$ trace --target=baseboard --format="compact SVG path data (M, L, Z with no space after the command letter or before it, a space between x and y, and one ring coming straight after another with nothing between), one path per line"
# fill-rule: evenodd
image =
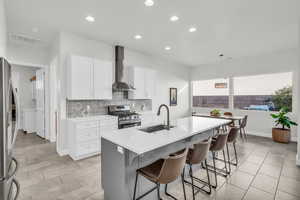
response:
M268 138L272 138L272 133L268 133L258 132L247 131L247 134L250 135L258 136ZM297 142L297 137L295 136L293 137L291 137L291 142Z
M57 150L57 152L59 155L60 156L65 156L69 154L67 149L63 150Z

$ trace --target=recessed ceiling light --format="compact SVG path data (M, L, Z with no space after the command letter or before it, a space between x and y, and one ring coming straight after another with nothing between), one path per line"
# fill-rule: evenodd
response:
M170 17L170 21L174 22L179 20L179 17L175 15Z
M144 1L145 6L150 7L154 5L154 1L152 0L145 0L145 3Z
M170 46L166 46L165 49L167 51L171 50L171 47Z
M191 32L196 32L197 30L197 28L195 27L190 27L189 30L189 32L193 33Z
M137 40L142 39L142 36L140 35L136 35L133 37Z
M88 17L87 15L85 19L89 22L95 22L95 18L92 16L88 15Z

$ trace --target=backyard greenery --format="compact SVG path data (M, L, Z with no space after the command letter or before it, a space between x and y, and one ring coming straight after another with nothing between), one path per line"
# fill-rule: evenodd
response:
M287 116L288 110L288 108L284 107L277 113L279 114L271 114L271 115L275 121L277 127L279 125L283 128L281 129L286 129L286 126L289 130L291 127L291 126L295 126L299 125L295 122L291 121L291 119Z
M274 92L276 93L272 96L272 102L273 102L275 106L275 110L280 110L282 108L286 108L284 109L288 111L286 112L291 112L292 110L292 86L288 86L290 87L285 87Z

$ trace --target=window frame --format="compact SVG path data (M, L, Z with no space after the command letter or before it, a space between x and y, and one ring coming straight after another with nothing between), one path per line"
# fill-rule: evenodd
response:
M228 108L224 108L212 107L210 108L223 109L234 110L250 112L262 112L267 113L265 112L271 113L278 112L276 111L272 111L254 110L247 110L239 109L234 107L234 96L235 98L234 89L235 89L234 82L234 78L252 76L264 75L271 74L290 73L292 73L292 86L293 90L292 97L294 100L295 94L294 90L295 86L295 75L294 71L286 71L282 72L264 73L248 75L232 76L225 77L225 78L223 79L228 79L229 95ZM212 78L210 79L196 80L192 80L191 83L191 105L192 109L202 108L204 109L208 109L211 107L197 107L193 106L193 91L195 86L193 82L197 81L201 81L218 79L222 79L224 78ZM295 106L295 102L293 99L292 104L292 111L289 113L294 113Z

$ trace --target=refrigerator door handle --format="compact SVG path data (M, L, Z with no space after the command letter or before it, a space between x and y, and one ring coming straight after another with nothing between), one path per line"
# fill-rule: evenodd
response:
M12 181L13 183L10 189L8 199L11 200L9 199L13 200L17 200L19 196L20 192L20 185L18 181L14 178ZM16 189L16 193L14 197L12 198L13 189L13 185L15 185Z
M13 163L15 163L15 167L14 171L10 174L8 175L7 180L8 180L14 176L18 170L19 166L19 164L16 158L12 157L12 161L9 167L9 170L11 168Z
M16 114L15 119L16 117L15 127L14 132L12 137L11 146L13 149L13 145L14 146L18 131L19 121L19 106L15 88L14 89L13 85L11 81L10 86L12 88L12 92L14 97Z

